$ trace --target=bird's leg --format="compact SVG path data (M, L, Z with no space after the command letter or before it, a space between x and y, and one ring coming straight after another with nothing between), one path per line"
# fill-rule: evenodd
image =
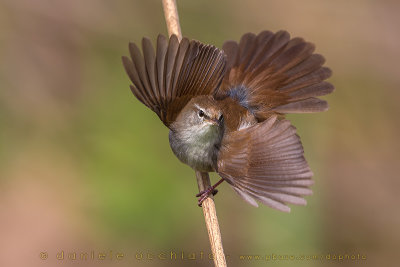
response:
M214 195L216 195L218 191L218 190L214 189L224 181L224 179L222 179L217 182L217 183L202 191L195 195L200 198L198 200L198 204L201 208L202 204L202 203L209 195L211 192Z

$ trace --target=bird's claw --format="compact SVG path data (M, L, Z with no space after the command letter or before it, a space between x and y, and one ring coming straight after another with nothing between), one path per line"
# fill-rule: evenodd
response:
M197 194L196 193L196 197L199 197L198 202L198 206L201 207L204 201L210 194L210 193L215 196L218 192L219 191L212 186L207 189L202 191Z

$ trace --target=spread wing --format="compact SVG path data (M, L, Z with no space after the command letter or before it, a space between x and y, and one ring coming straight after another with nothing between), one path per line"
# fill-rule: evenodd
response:
M313 184L311 177L313 175L303 155L303 148L299 138L296 133L296 129L286 120L280 120L274 115L268 119L244 129L233 132L224 137L218 157L217 165L218 167L217 171L220 176L230 183L238 194L251 205L258 206L256 200L271 207L288 213L290 209L285 203L300 205L305 205L306 203L302 196L311 194L313 192L307 187Z
M138 47L133 43L128 44L131 58L126 57L122 57L123 64L128 75L132 82L131 89L134 95L145 105L155 112L167 127L173 122L181 110L191 98L201 95L212 95L219 86L224 75L226 62L224 52L215 47L210 45L206 45L194 40L190 41L184 37L180 43L174 34L169 40L165 36L158 35L156 53L149 39L143 37L142 44L142 48L144 56L142 56Z
M248 109L261 121L266 119L273 114L298 113L304 113L324 111L328 108L327 102L316 97L331 93L334 89L333 85L323 81L331 76L331 70L322 66L325 61L322 55L314 54L314 45L299 38L291 39L289 34L283 30L276 33L264 31L257 35L250 33L243 35L239 43L232 41L224 42L223 49L227 56L227 71L222 84L216 94L219 99L229 96L237 100L240 104Z

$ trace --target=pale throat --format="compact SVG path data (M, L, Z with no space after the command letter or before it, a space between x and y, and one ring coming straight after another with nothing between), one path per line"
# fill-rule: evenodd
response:
M205 124L202 125L195 125L182 129L178 132L170 131L169 138L171 147L175 155L183 162L187 164L196 170L212 172L216 158L216 154L222 138L221 128L217 125Z

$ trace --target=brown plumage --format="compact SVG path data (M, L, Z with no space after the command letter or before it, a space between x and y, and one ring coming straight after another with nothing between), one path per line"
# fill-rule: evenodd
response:
M129 43L129 49L132 61L127 57L122 58L126 71L134 85L130 87L134 95L144 104L151 109L157 114L167 127L173 122L180 111L187 103L192 98L199 95L211 95L217 87L218 88L224 73L225 67L224 54L218 49L210 45L206 45L196 41L190 41L186 37L179 43L176 36L172 35L169 41L163 36L159 34L157 42L157 54L154 56L154 50L149 39L143 37L142 46L144 53L144 59L141 55L138 47L133 43Z
M217 98L223 98L227 95L232 95L232 91L239 85L245 88L244 92L245 100L243 104L251 110L260 122L275 113L304 113L324 111L328 108L327 102L316 97L331 93L334 89L331 84L322 81L330 77L332 71L322 66L325 60L320 54L312 54L315 48L313 44L306 42L300 38L290 39L288 32L280 31L274 34L268 31L263 31L257 36L251 33L244 34L239 44L233 41L224 42L223 49L227 54L227 72L224 78L222 86L215 93Z
M243 35L239 43L232 41L225 42L222 49L184 38L180 43L174 34L169 40L162 35L158 35L156 53L149 39L144 38L142 43L143 57L136 45L131 43L129 47L131 58L123 57L123 64L133 84L131 88L134 95L145 105L155 112L170 130L170 142L172 150L179 159L198 171L215 171L234 188L241 197L251 204L257 206L256 200L278 210L291 211L286 203L301 205L306 203L302 196L311 194L312 173L304 157L303 148L294 126L282 118L285 113L307 113L328 110L327 102L316 97L331 93L334 89L332 85L324 81L331 75L331 71L323 66L324 58L320 55L314 53L314 45L299 38L290 39L289 33L282 31L275 33L264 31L257 35L250 33Z

